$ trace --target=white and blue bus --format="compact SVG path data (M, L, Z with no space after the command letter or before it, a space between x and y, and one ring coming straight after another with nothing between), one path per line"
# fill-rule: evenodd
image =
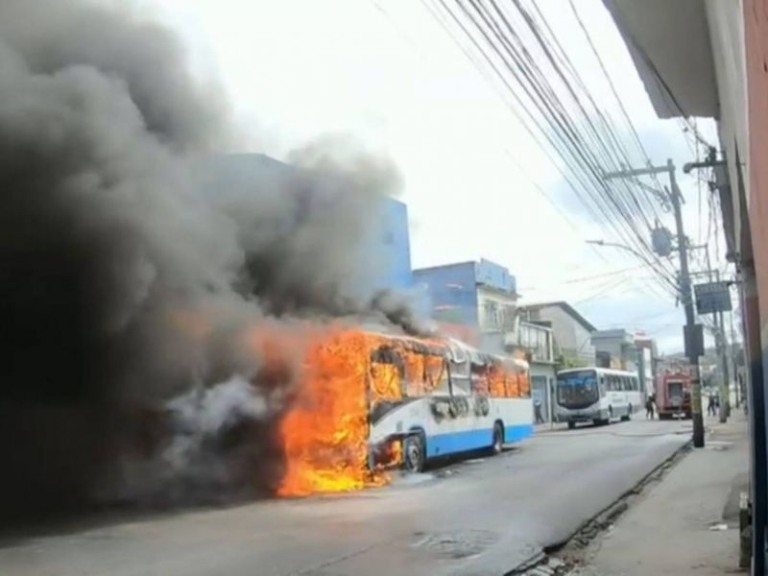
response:
M528 366L524 361L482 353L460 342L450 339L432 340L427 344L417 339L390 337L397 345L382 353L375 351L371 355L372 362L401 364L402 394L400 398L379 401L370 406L370 431L369 442L372 464L379 448L395 442L401 442L403 466L409 471L420 472L431 459L486 449L491 453L500 453L505 444L522 440L533 433L533 415ZM416 354L429 359L430 374L409 374L403 354L412 360Z
M643 396L638 375L632 372L592 367L563 370L557 373L556 400L558 421L566 422L571 429L581 422L592 422L596 425L609 423L617 419L629 420L634 412L642 408Z

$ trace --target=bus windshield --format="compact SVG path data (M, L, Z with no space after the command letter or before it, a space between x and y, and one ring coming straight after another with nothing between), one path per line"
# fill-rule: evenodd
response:
M595 403L599 400L599 392L595 370L585 370L582 371L559 374L557 378L557 400L560 405L566 408L577 409L588 407Z

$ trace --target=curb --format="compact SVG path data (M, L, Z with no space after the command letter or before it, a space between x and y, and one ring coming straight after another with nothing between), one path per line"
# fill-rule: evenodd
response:
M693 450L692 440L689 440L661 462L639 480L636 484L594 516L584 522L570 535L563 540L544 547L542 550L511 570L504 573L504 576L559 576L568 574L577 566L573 563L566 562L554 556L572 544L576 549L584 549L599 535L609 529L616 520L629 509L631 499L642 493L648 485L660 479L683 457Z

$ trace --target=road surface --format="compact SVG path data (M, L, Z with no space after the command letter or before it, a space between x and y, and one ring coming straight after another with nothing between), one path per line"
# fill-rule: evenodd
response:
M634 421L604 427L542 433L498 457L454 463L427 474L401 478L387 488L340 496L263 502L232 508L179 513L0 543L0 574L18 576L78 576L85 575L140 576L344 576L401 574L411 576L502 575L545 547L565 540L587 520L617 499L688 440L691 426L685 422Z

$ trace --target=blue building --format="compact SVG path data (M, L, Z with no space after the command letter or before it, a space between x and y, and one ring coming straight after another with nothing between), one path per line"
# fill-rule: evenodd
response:
M413 285L413 278L411 264L411 254L410 237L407 204L390 197L382 198L384 204L380 210L381 217L379 234L373 237L374 246L370 249L372 253L377 253L377 260L379 264L374 280L376 288L387 288L403 290L409 290Z
M262 154L250 153L239 153L215 156L210 162L198 168L203 172L206 193L216 190L219 194L227 194L229 189L241 192L252 186L254 194L265 194L266 190L276 196L285 193L295 194L298 199L297 204L299 210L303 204L302 198L310 194L323 201L323 197L333 197L332 191L336 184L333 178L321 173L291 165ZM352 291L365 294L381 289L406 290L412 288L411 255L407 205L391 197L381 197L381 206L374 206L366 216L372 220L367 238L371 245L365 252L368 256L363 264L371 264L370 285L349 287Z
M484 331L509 329L514 321L517 298L516 279L507 268L482 258L479 262L470 261L425 268L414 270L413 274L415 283L425 296L426 304L430 316L437 321L474 327Z

